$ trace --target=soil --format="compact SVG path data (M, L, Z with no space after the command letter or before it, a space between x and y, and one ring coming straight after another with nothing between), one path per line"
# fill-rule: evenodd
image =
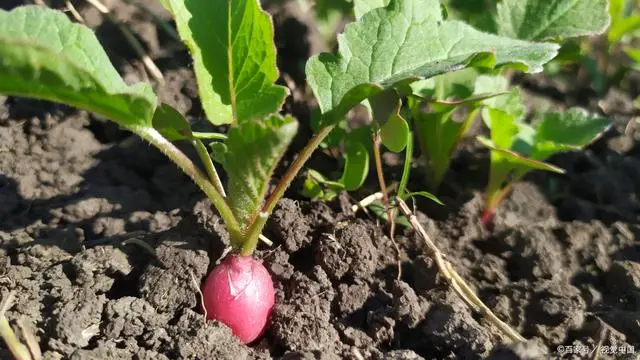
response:
M458 271L497 314L530 341L508 345L495 328L465 305L446 285L413 230L400 228L396 237L400 250L399 258L385 226L362 214L352 214L346 194L329 204L300 199L294 186L278 205L264 232L275 244L272 248L262 245L256 254L272 273L277 288L276 305L264 337L251 346L240 345L225 326L203 319L197 288L218 260L229 238L221 221L194 185L153 148L93 115L55 104L15 98L0 98L0 296L15 290L16 301L6 314L14 325L18 319L31 326L46 359L476 359L585 358L585 354L559 354L558 346L570 348L603 346L600 358L634 358L640 347L640 253L639 243L640 131L627 124L633 111L629 94L614 88L601 101L617 121L604 137L585 151L556 157L552 161L568 171L564 176L537 172L518 184L498 212L493 227L483 228L478 220L483 204L481 191L487 175L487 153L469 141L458 153L441 194L446 207L419 202L417 217ZM134 29L166 76L166 83L155 86L162 99L190 116L198 127L203 117L187 55L157 26L152 16L169 19L155 1L140 1L152 12L115 0L106 2L117 17ZM308 14L290 5L270 7L275 16L281 69L296 94L287 105L303 123L309 114L300 64L320 48ZM135 54L127 50L119 33L92 8L79 6L80 12L103 42L114 63L129 82L147 78ZM549 85L541 75L524 81L530 103L544 102L560 107L577 103L597 111L598 98L579 98L557 87L546 97ZM398 174L390 157L389 175ZM0 358L10 358L6 349L0 347ZM22 2L9 2L2 6L8 9ZM371 186L352 196L366 195ZM314 161L326 163L320 154Z

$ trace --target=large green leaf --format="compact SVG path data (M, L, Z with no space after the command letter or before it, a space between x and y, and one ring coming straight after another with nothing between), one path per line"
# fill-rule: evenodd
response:
M84 26L72 23L65 14L45 7L37 6L26 6L17 8L9 12L0 10L0 93L48 100L63 103L90 111L115 121L124 127L131 129L151 126L152 117L156 104L156 97L148 84L127 85L114 68L92 31Z
M279 76L276 66L276 52L273 40L274 31L270 16L261 9L257 0L167 0L170 4L181 37L190 50L194 63L194 69L204 110L209 120L216 125L244 121L256 118L263 118L272 113L279 111L287 94L287 89L273 84Z
M543 65L555 56L558 48L557 44L527 42L481 32L459 21L443 20L439 0L392 0L387 7L375 9L367 13L358 21L347 26L344 33L338 37L339 47L337 56L324 53L309 59L306 69L308 81L318 100L322 112L331 118L337 118L365 99L385 89L416 80L463 68L470 64L486 66L510 64L515 63L519 68L531 72L541 71Z
M275 168L297 131L298 123L290 116L283 118L278 115L273 115L263 121L246 121L230 128L226 144L218 143L213 147L214 158L222 164L228 175L228 185L227 183L229 205L240 223L244 226L251 224L261 208L272 175Z
M602 33L609 24L609 15L607 9L607 0L504 0L497 5L497 15L498 33L509 37L527 40L544 40L559 37L564 38Z

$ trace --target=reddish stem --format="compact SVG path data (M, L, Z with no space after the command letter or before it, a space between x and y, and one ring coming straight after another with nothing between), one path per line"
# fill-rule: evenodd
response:
M486 204L481 216L481 222L485 227L493 222L495 213L498 207L509 193L512 187L512 183L492 193L491 195L487 196Z
M484 227L488 226L493 220L495 212L491 209L489 208L485 208L482 213L481 218L481 222Z

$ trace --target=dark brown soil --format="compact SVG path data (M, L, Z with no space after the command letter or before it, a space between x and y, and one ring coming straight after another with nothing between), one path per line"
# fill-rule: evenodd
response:
M395 249L384 227L368 217L344 211L347 197L328 204L297 199L295 188L280 202L264 233L275 242L274 248L261 247L257 254L273 275L277 290L276 306L264 338L251 346L240 345L225 326L203 320L197 289L229 240L221 221L195 186L151 147L87 113L49 103L0 97L0 296L14 290L18 298L6 316L13 322L21 318L38 330L34 333L47 359L453 359L457 358L526 359L559 358L558 347L601 346L640 350L640 249L637 244L640 182L640 132L626 125L630 97L614 88L604 101L618 111L616 125L602 140L585 151L557 157L554 162L568 170L565 176L535 173L522 182L502 206L491 229L481 227L478 216L483 204L481 187L486 180L486 153L469 142L458 154L442 195L446 208L419 203L418 218L458 270L495 312L531 341L519 345L504 344L499 332L467 307L445 284L412 229L400 229L398 236L402 274L398 279ZM202 116L193 79L184 50L170 50L172 41L154 25L151 16L132 5L111 1L116 16L134 28L166 75L166 84L157 89L162 98L196 119ZM320 47L312 40L300 41L302 33L312 37L303 12L275 6L280 52L282 70L302 87L301 61ZM125 47L117 32L90 7L80 11L105 43L112 59L129 81L146 78L139 62ZM300 97L287 104L303 121L308 114ZM529 102L548 101L536 94L536 78L529 79ZM166 16L153 1L141 1L160 16ZM636 358L620 352L599 358ZM555 106L573 102L557 96L555 89ZM562 358L584 358L589 356L566 354ZM10 355L0 347L0 359ZM585 107L596 102L583 98Z

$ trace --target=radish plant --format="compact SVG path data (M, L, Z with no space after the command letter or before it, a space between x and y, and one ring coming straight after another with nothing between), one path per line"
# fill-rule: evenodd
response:
M212 317L225 322L243 342L252 342L263 331L274 300L272 282L263 266L251 257L268 215L316 144L313 139L265 201L267 189L276 165L296 133L298 124L291 116L277 114L287 95L287 89L274 84L278 77L273 40L273 26L269 17L255 1L214 2L209 1L171 1L163 2L175 18L179 33L191 52L202 104L208 119L215 125L231 124L228 134L199 134L192 132L186 119L168 104L159 104L150 84L127 85L112 66L92 31L69 20L65 14L44 7L28 6L0 12L0 93L55 101L75 106L108 118L154 145L184 171L207 195L225 222L235 254L220 264L205 283L217 286L205 286L204 301ZM193 144L202 162L200 167L175 146L171 141L185 141ZM224 167L228 180L225 189L222 185L212 158ZM219 139L219 143L214 144L212 157L200 137Z
M512 66L522 71L535 72L556 55L558 44L523 40L482 32L460 21L446 19L438 0L392 0L387 3L368 0L357 5L358 20L346 26L344 33L338 37L338 55L321 54L310 59L306 66L307 80L318 101L321 114L315 134L282 175L272 191L268 190L275 168L297 131L298 123L292 116L279 114L288 89L274 84L278 77L272 22L256 0L160 0L174 18L180 36L191 53L201 101L208 120L214 125L230 125L226 134L192 132L185 117L167 104L160 103L149 84L127 85L113 67L92 31L81 25L72 23L64 14L44 7L28 6L0 12L0 93L55 101L87 110L111 120L157 147L200 187L220 214L229 233L233 253L208 275L203 288L204 303L210 318L225 322L244 344L255 340L265 328L274 299L272 282L265 268L251 257L270 213L311 154L342 121L354 106L364 103L372 109L374 121L370 129L390 151L403 151L410 136L409 127L401 110L401 101L410 82L469 67L490 68ZM175 145L178 140L195 146L200 164L189 158ZM361 165L355 175L345 176L344 187L359 185L367 167ZM227 180L224 186L217 173L219 164L226 171ZM214 139L210 152L202 139Z
M485 207L481 219L485 224L491 221L497 207L509 192L513 184L532 170L544 170L564 174L564 170L544 161L553 155L562 152L579 150L599 137L611 124L610 120L587 112L579 108L572 108L565 112L542 111L534 115L533 125L523 122L524 117L518 106L507 106L503 103L493 103L481 110L483 119L490 130L490 139L479 135L478 140L491 150L491 162L489 180L486 191L486 198Z

